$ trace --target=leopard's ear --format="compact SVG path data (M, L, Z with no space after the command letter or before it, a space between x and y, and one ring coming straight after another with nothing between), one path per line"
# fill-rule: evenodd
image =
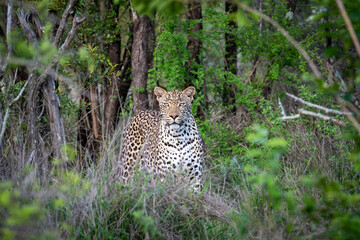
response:
M191 102L193 99L193 97L196 92L195 88L192 86L191 86L187 88L182 92L182 96L183 95L189 98Z
M166 90L163 89L159 87L155 87L154 89L154 93L157 97L158 102L159 100L159 99L163 97L167 93Z

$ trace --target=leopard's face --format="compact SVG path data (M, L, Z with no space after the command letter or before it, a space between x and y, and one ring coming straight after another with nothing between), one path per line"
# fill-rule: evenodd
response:
M175 90L167 92L163 89L157 86L154 90L156 96L159 103L160 108L160 112L162 116L162 120L166 122L168 126L169 125L176 125L180 126L186 121L188 117L192 116L191 109L191 103L193 99L193 95L195 94L195 87L189 87L183 91L179 91Z

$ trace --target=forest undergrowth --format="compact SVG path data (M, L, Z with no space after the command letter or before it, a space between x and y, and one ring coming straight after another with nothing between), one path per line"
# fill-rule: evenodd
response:
M203 132L207 149L213 149L207 154L205 172L205 189L199 194L192 193L183 181L170 179L161 183L141 173L127 186L113 179L121 137L121 128L108 142L107 147L101 150L99 162L79 171L74 160L67 168L61 168L54 162L50 173L40 181L36 176L36 170L27 163L21 172L17 170L16 161L12 161L11 181L1 182L0 203L5 220L2 224L2 235L5 239L20 238L48 238L103 239L130 238L134 239L150 238L179 239L198 238L202 239L247 238L273 239L312 238L332 238L334 233L339 234L339 238L351 238L358 235L358 229L348 224L357 224L350 212L358 207L358 196L351 193L357 185L358 177L354 170L354 164L345 160L349 157L351 141L335 137L340 129L332 126L330 135L325 131L303 131L311 126L318 128L327 123L315 121L299 120L293 122L278 121L270 125L247 127L236 134L229 125L226 129L212 128L210 133ZM241 147L235 138L229 139L229 135L235 134L242 142ZM228 149L221 149L223 144L228 145ZM212 134L216 134L218 138L211 138ZM71 154L71 147L66 150Z

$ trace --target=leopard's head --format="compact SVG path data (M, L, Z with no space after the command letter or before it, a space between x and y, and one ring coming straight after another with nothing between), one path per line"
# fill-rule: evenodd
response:
M159 102L160 112L162 116L164 121L169 125L178 124L176 125L181 125L188 117L192 116L191 108L191 104L194 95L196 91L194 87L188 87L183 91L173 90L168 92L160 87L155 87L154 92L157 97L157 101Z

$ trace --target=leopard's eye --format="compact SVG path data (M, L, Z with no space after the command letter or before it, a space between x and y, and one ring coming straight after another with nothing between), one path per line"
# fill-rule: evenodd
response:
M179 103L179 107L183 107L187 104L184 103Z
M165 108L166 107L169 107L171 105L168 103L164 103Z

